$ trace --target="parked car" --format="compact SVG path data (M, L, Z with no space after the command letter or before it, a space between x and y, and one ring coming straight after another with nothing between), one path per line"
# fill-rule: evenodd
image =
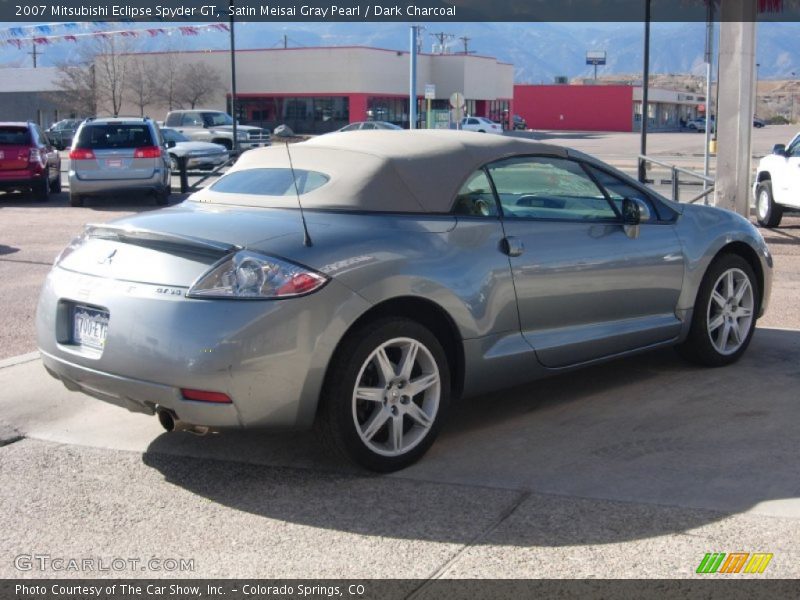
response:
M377 472L397 470L419 459L431 445L456 398L477 395L654 348L677 345L688 359L707 366L730 365L742 356L768 303L773 263L764 239L750 222L733 212L700 205L673 203L599 160L569 149L523 139L438 130L331 134L291 146L291 162L283 146L246 152L222 178L174 207L87 228L56 260L40 295L36 320L38 345L46 369L68 387L136 411L158 415L165 429L302 428L316 424L324 443L333 451Z
M766 123L763 119L754 116L753 121L753 126L756 128L761 128L765 127Z
M215 110L200 109L196 110L178 110L169 112L164 122L165 126L185 135L193 141L209 142L223 146L229 151L233 149L233 118L225 112ZM258 127L237 124L237 139L239 148L243 151L270 145L270 134L269 130Z
M704 133L706 129L706 117L699 117L698 118L691 120L687 123L687 128L691 130L695 131L699 133ZM715 126L715 119L712 115L711 119L713 133Z
M166 145L170 161L170 168L173 172L179 169L178 158L186 158L186 169L211 169L226 162L229 157L229 152L224 146L212 143L191 141L188 137L170 128L161 128L161 133Z
M0 189L7 191L30 191L36 200L47 201L50 192L57 193L61 191L61 160L57 150L53 147L47 137L36 124L29 122L0 122Z
M69 177L71 206L82 206L87 196L98 196L122 192L144 193L153 195L157 204L166 206L171 190L171 178L169 158L164 141L155 122L148 118L122 118L90 118L83 122L77 131L69 156L70 160Z
M503 129L501 125L483 117L466 117L461 120L461 129L465 131L472 131L484 133L495 133L502 134Z
M786 145L777 143L774 147L771 154L761 159L758 164L755 177L754 192L757 220L762 227L779 227L784 212L800 209L800 140L800 132Z
M361 130L402 130L404 129L390 122L384 121L365 121L361 122L355 122L349 124L336 131L345 132Z
M514 114L512 118L512 124L514 130L527 130L527 122L522 116Z
M46 132L53 146L59 150L63 150L71 146L74 135L82 121L78 119L66 119L57 122L49 127Z

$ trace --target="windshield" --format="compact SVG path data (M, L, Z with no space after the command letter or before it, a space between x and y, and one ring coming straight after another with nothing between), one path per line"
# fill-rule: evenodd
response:
M285 168L257 168L238 171L228 174L220 179L209 188L214 192L271 196L293 196L297 193L304 194L312 191L324 185L329 180L328 176L320 172L295 169L297 191L296 191L291 169Z
M191 140L188 137L179 132L175 130L171 129L162 128L161 131L163 137L165 141L178 143L181 142L187 142Z
M224 113L218 113L206 112L201 114L204 122L208 127L221 126L229 126L233 125L233 121L232 117Z

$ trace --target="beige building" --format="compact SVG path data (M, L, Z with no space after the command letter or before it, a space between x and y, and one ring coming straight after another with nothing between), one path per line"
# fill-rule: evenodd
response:
M366 47L313 47L305 48L238 50L236 56L238 113L240 122L270 128L285 123L299 133L321 133L337 129L351 122L370 120L382 120L408 127L409 109L409 52ZM465 95L468 114L488 117L498 121L507 120L512 111L513 87L513 66L489 57L458 54L419 54L417 66L418 111L423 119L426 102L423 98L426 84L435 85L435 97L431 109L448 109L450 95L457 91ZM153 69L164 71L165 64L178 71L188 63L205 64L222 76L224 84L201 108L229 110L230 54L226 51L197 51L195 52L137 54L136 58ZM162 104L147 106L147 112L152 118L163 119L170 107ZM138 114L139 108L126 103L121 112L125 114Z

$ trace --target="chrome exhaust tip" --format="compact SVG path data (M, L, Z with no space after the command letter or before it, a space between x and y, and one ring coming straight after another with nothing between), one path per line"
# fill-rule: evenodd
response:
M210 428L206 426L194 425L178 420L176 415L171 411L157 406L156 412L160 423L166 432L181 431L185 431L199 436L203 436L210 432Z

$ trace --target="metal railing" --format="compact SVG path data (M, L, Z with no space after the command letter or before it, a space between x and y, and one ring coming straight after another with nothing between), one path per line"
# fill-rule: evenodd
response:
M654 164L667 169L670 171L670 179L660 181L661 184L670 184L672 192L672 199L677 202L681 202L680 196L681 184L692 185L703 185L703 191L698 195L687 201L687 203L695 203L702 199L707 206L708 202L708 196L714 191L715 181L714 177L708 177L703 174L658 160L652 158L644 155L638 155L639 173L646 173L648 164ZM680 176L684 175L698 181L681 181ZM644 183L649 183L654 184L655 180L647 180L646 177Z

